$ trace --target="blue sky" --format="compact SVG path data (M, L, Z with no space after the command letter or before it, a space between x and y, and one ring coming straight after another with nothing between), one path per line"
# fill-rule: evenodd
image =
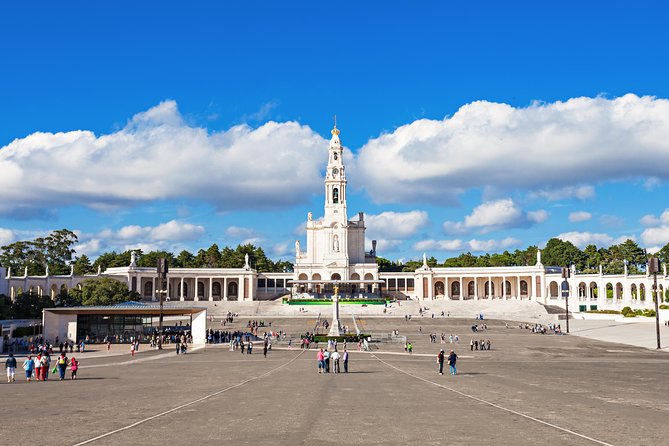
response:
M663 2L436 2L420 4L401 2L201 2L195 6L177 2L120 2L108 3L72 2L65 6L48 2L0 6L0 71L0 242L5 243L64 227L79 231L82 243L78 250L93 256L102 251L135 247L180 250L253 241L275 257L289 258L307 212L322 213L321 178L333 114L337 114L343 144L349 149L349 216L366 211L370 237L379 239L379 254L394 259L419 258L423 251L442 259L469 250L481 252L520 248L560 235L579 244L609 245L629 236L650 249L669 243L669 212L665 213L669 154L669 65L666 26L667 8Z

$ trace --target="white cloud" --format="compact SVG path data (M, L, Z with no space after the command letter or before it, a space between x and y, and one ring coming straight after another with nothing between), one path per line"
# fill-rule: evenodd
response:
M591 244L594 244L600 247L607 247L615 244L619 244L627 240L627 239L636 240L636 237L632 235L624 235L616 238L604 233L580 232L566 232L559 235L556 237L564 241L568 241L572 243L576 246L582 249Z
M377 215L365 215L365 225L367 229L367 238L374 239L403 239L410 238L429 223L428 213L424 211L414 210L407 212L383 212Z
M669 164L657 162L669 154L666 143L669 138L669 100L629 94L615 99L581 97L553 103L534 103L527 107L517 108L504 104L479 101L464 105L453 116L438 120L417 120L371 140L359 150L358 165L359 174L366 190L376 202L415 202L419 200L443 204L455 200L464 189L492 187L507 190L537 190L548 199L571 196L588 199L595 193L591 185L602 181L654 177L664 180L669 178Z
M467 234L473 230L482 233L486 233L497 229L528 226L535 223L539 223L543 222L547 219L549 214L544 210L525 212L510 198L486 202L478 206L460 222L446 221L443 225L444 231L448 234Z
M7 245L11 243L15 240L15 236L13 231L11 229L1 228L0 229L0 246L2 246Z
M595 197L595 190L593 186L587 185L578 185L576 186L567 186L558 188L546 189L542 189L530 193L530 197L545 199L549 201L555 201L573 198L583 200Z
M640 220L641 224L647 228L641 233L641 239L644 245L649 251L656 252L669 242L669 208L666 209L658 216L650 214L644 215Z
M592 218L592 214L586 211L578 211L574 212L569 213L569 221L572 222L581 222L589 220Z
M322 187L320 171L326 159L327 142L312 130L295 122L269 122L255 129L245 125L238 125L221 132L209 132L204 128L191 127L185 123L174 101L167 101L134 116L124 128L114 133L97 136L91 131L80 130L58 133L37 132L14 141L0 149L0 214L38 212L42 209L77 204L107 211L121 206L161 199L190 199L206 201L223 210L248 208L281 207L306 201ZM40 178L40 181L26 181L27 178Z
M508 237L501 240L484 240L472 239L468 241L464 241L459 239L447 240L432 240L434 239L420 241L414 244L414 249L425 252L433 250L442 251L461 251L484 252L488 252L507 249L511 247L518 246L521 242L513 237Z
M404 240L400 240L386 239L380 238L382 239L377 239L377 254L382 257L395 252L402 246ZM368 253L372 248L372 239L368 238L365 242L365 249Z
M230 237L237 239L248 238L258 236L255 230L250 228L235 226L231 226L226 229L225 233Z
M614 215L604 214L599 217L599 220L602 225L610 227L622 227L624 224L624 219L618 216Z

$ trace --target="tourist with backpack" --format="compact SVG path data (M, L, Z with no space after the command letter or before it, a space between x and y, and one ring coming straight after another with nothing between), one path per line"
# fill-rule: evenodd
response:
M8 383L14 382L15 380L15 369L16 371L17 362L15 358L14 357L13 353L9 353L9 355L7 359L5 364L6 368Z
M67 356L63 353L61 353L57 360L57 366L59 373L61 382L63 380L64 380L68 364L68 360Z
M23 365L26 375L26 382L30 382L35 369L35 363L33 360L32 355L31 355L24 361Z

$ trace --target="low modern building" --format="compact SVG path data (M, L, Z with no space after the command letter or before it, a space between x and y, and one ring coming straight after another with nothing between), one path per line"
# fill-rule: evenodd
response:
M88 338L101 341L106 337L114 338L117 336L125 338L151 335L158 325L161 310L159 305L146 303L128 302L123 304L108 306L85 306L52 308L43 310L43 318L44 336L48 339L57 339L75 342ZM194 344L202 344L206 342L206 308L192 307L172 307L168 305L163 305L162 314L166 317L172 319L176 317L187 318L187 324L164 321L163 326L176 333L186 328L191 331Z
M139 293L145 301L156 301L161 292L169 301L247 301L272 299L281 296L327 298L333 293L335 284L344 296L362 299L377 296L386 296L422 300L440 299L459 300L532 300L548 305L565 306L560 268L543 265L540 251L534 265L509 267L469 268L428 267L423 253L423 266L412 272L379 272L376 260L376 242L372 240L372 251L365 252L365 213L359 212L356 220L349 220L347 206L347 180L339 129L334 126L329 146L324 188L325 193L323 218L315 219L310 211L307 216L305 247L296 240L294 271L285 273L262 273L251 268L247 261L243 268L171 268L166 282L160 280L155 268L137 267L134 254L128 267L110 268L91 276L61 275L28 276L26 270L22 276L0 270L0 288L13 299L20 293L55 296L80 285L85 279L106 276L126 283L130 289ZM650 308L654 305L651 294L653 278L647 275L628 275L627 270L621 275L604 275L600 266L599 274L581 274L573 270L566 287L571 310L576 312L594 309L620 309L625 306L636 308ZM658 291L662 297L669 286L666 264L658 278Z

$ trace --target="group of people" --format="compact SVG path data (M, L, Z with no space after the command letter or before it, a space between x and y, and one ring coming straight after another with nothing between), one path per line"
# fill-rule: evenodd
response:
M455 335L451 334L448 337L449 343L459 343L459 337L456 333ZM437 339L437 334L432 332L429 336L431 344L432 343L436 343ZM442 332L440 335L440 343L443 344L446 342L446 334Z
M443 349L441 349L437 356L437 361L439 373L441 375L443 375L443 368L445 360L446 360L449 366L450 374L455 376L457 373L456 362L458 357L456 353L452 349L447 357L446 357Z
M326 347L326 349L321 348L317 353L317 363L318 373L330 373L331 369L335 373L341 373L340 365L340 361L343 361L344 373L348 373L349 354L345 348L341 355L336 348L331 354Z
M472 339L471 341L470 339L470 349L471 351L478 350L491 350L491 341L489 340L476 340Z
M561 326L558 324L549 323L547 326L540 324L528 325L530 324L524 324L520 323L520 328L524 328L531 331L532 333L539 334L545 334L551 331L555 334L558 335L562 334Z
M52 374L59 373L60 380L64 380L69 365L71 373L71 379L76 380L77 373L79 366L79 361L74 357L68 359L66 352L61 352L55 361L53 369L51 369L52 362L50 353L46 351L44 352L39 352L35 357L31 354L25 359L22 365L25 372L26 381L29 382L33 379L39 381L47 381L49 376L50 370ZM15 382L15 378L17 365L17 361L12 352L9 354L5 364L8 382Z

